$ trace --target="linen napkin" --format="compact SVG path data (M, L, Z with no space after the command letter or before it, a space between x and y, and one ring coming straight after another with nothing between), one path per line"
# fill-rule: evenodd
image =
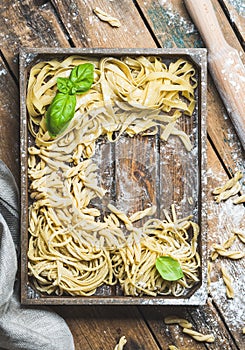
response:
M25 307L20 305L18 291L18 277L16 281L17 267L17 253L19 249L19 214L18 191L15 181L11 173L4 163L0 159L0 350L6 349L15 350L19 349L28 350L74 350L73 337L67 325L63 319L55 313L44 308L36 309L38 308Z

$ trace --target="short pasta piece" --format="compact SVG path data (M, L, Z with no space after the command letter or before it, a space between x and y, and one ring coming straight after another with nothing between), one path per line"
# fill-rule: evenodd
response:
M223 244L224 249L229 249L232 245L234 242L236 238L236 237L234 234L228 238Z
M234 177L229 180L221 187L216 187L213 191L212 193L215 195L221 194L221 193L225 192L225 191L230 189L235 186L238 181L243 177L243 175L241 171L237 171L234 176Z
M230 251L226 250L223 246L216 244L214 244L213 247L215 251L214 252L215 254L211 255L211 259L214 261L216 259L216 254L225 257L235 260L243 258L245 255L245 253L241 251Z
M233 204L238 204L245 203L245 194L244 194L240 196L233 201Z
M197 341L202 342L204 342L213 343L215 340L214 336L211 334L206 334L206 335L193 330L188 328L184 328L183 331L184 333L189 335L194 339Z
M123 350L124 346L127 342L126 337L124 336L122 336L119 341L119 342L114 349L115 350Z
M234 242L236 238L236 236L234 234L228 238L222 245L217 245L215 246L217 250L215 250L211 253L211 257L212 261L216 260L217 259L219 255L218 251L218 249L220 253L221 252L221 256L224 251L225 253L225 250L231 247ZM222 250L223 248L223 252Z
M226 291L227 297L233 299L234 297L234 290L232 286L230 274L229 276L228 272L224 266L221 266L222 277L226 287Z
M179 350L179 348L173 345L169 345L169 350Z
M121 25L120 21L116 18L110 15L102 10L98 7L97 7L93 10L100 20L107 22L113 27L120 27Z
M215 261L218 257L219 255L216 250L215 250L211 252L211 256L210 257L212 261Z
M179 318L178 316L168 316L164 318L165 325L166 324L177 324L184 328L192 328L192 324L187 320L183 318Z
M233 231L232 231L234 234L235 235L239 238L241 242L245 243L245 233L238 229L233 229Z
M221 193L214 197L214 201L215 199L216 203L221 203L219 202L224 201L231 197L235 195L241 190L241 186L240 183L237 182L233 187Z

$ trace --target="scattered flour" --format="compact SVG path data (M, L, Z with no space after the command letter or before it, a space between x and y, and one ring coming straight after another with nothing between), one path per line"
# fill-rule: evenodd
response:
M3 68L1 69L0 70L0 76L5 75L7 75L7 70Z

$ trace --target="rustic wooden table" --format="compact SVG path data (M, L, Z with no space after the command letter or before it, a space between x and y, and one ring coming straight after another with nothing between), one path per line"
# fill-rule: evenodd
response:
M205 47L181 0L21 0L1 0L0 5L0 123L0 157L8 166L19 182L19 107L18 84L18 54L20 46L39 47L100 47L115 48L126 47L130 48L179 47ZM76 349L88 350L113 349L120 336L125 335L128 341L125 350L146 349L144 350L166 349L172 344L181 349L245 349L245 336L242 332L245 322L245 305L244 276L245 258L239 260L219 259L213 265L207 305L198 307L108 306L60 306L53 307L67 321L74 336ZM211 190L225 181L240 169L245 174L245 157L240 143L212 80L209 75L208 82L207 150L208 154L207 174L208 198L208 246L210 255L213 243L223 243L229 236L233 227L245 229L245 209L243 205L236 206L229 200L219 205L213 202ZM219 21L228 43L239 50L244 59L243 48L245 37L245 4L239 0L212 0ZM165 325L163 318L169 314L176 314L191 321L195 330L205 333L214 333L215 343L199 343L183 333L178 325ZM118 18L123 25L119 28L112 28L108 23L102 22L93 14L92 9L97 6ZM232 275L235 294L234 299L227 299L220 271L221 264L225 266ZM234 249L244 249L244 244L235 241Z

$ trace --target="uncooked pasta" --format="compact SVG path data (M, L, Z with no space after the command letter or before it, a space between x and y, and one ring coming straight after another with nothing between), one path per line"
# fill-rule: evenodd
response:
M240 204L245 203L245 194L243 194L237 198L233 201L233 204Z
M119 341L119 342L114 349L115 350L123 350L124 346L127 342L126 337L124 336L122 336Z
M224 201L240 192L241 188L241 186L239 182L237 182L233 187L220 193L220 194L214 197L214 199L216 202L217 203L221 203L219 202Z
M201 333L188 328L183 328L183 332L186 334L190 335L191 337L197 341L202 342L204 342L213 343L215 340L214 336L211 334L203 334Z
M71 56L62 61L55 60L37 63L30 72L27 96L27 106L29 114L29 129L36 143L29 148L28 171L30 182L29 235L28 266L35 288L42 293L88 296L95 294L100 286L120 284L123 294L136 296L147 295L154 296L158 294L180 296L184 294L199 281L200 259L197 248L199 228L189 217L178 218L172 205L172 217L165 211L166 219L158 219L152 216L156 213L156 207L152 206L136 212L129 216L110 202L103 211L93 204L95 200L101 200L106 197L106 192L98 182L98 168L93 159L96 143L100 137L106 137L109 142L116 142L123 133L132 137L137 134L144 136L156 134L160 128L160 139L166 140L173 135L178 136L188 151L192 148L190 139L185 132L180 129L178 121L183 113L191 117L195 106L194 91L196 85L195 72L191 64L183 59L170 63L168 67L157 57L126 57L121 60L115 58L89 59L95 68L94 83L89 91L77 97L75 115L66 130L55 138L51 137L48 132L45 119L45 114L57 91L56 83L58 77L68 77L73 67L89 61L78 56ZM156 259L160 256L169 256L178 261L184 276L176 281L168 281L162 278L155 267Z
M229 258L235 260L243 258L245 255L245 253L241 251L230 251L226 249L221 245L217 244L213 244L213 246L212 246L214 250L211 255L211 259L214 261L217 257L218 255Z
M213 194L216 195L217 195L225 191L230 189L235 186L238 181L243 177L243 175L241 171L237 171L232 178L227 181L224 185L220 187L216 187L213 191Z
M235 236L234 234L228 238L223 244L224 249L229 249L233 244L236 238L236 234Z
M170 315L171 316L166 316L164 319L165 324L177 324L181 326L183 328L192 328L192 324L187 320L178 316Z
M54 151L61 138L64 142L69 143L69 153L74 152L75 160L82 156L92 156L95 143L101 135L106 135L110 142L115 142L123 132L131 136L140 133L144 135L157 134L159 125L161 131L160 137L167 140L170 134L177 135L189 151L192 147L190 140L186 133L178 127L178 122L183 113L187 116L192 116L195 105L194 91L197 85L194 68L188 61L181 59L169 64L169 68L157 57L126 57L121 60L110 57L99 59L89 59L95 68L94 84L88 92L77 96L76 111L75 116L64 134L52 141L48 133L45 122L45 112L55 95L57 90L56 82L58 77L68 77L73 67L89 61L78 56L71 56L61 62L54 60L46 62L41 62L34 66L31 71L28 85L27 106L30 117L29 127L36 140L37 146L45 146ZM38 132L35 131L35 125L39 125ZM115 132L119 134L113 138ZM80 150L76 149L80 144ZM71 140L67 140L68 136Z
M227 270L224 266L221 266L221 269L222 277L226 287L226 293L228 298L232 298L233 300L234 296L234 290L232 286L231 280L231 276L229 274Z
M204 334L198 332L192 329L193 325L187 320L178 316L168 316L164 318L165 325L166 324L177 324L182 327L182 331L186 334L190 335L192 338L200 342L214 342L215 339L213 335L209 334L204 335Z
M232 231L234 235L238 237L241 242L245 243L245 234L244 230L238 229L233 229Z
M234 176L234 177L227 181L222 187L218 187L213 190L214 199L217 203L221 203L219 202L224 201L240 192L241 188L241 184L238 182L243 176L242 172L241 171L237 171ZM241 198L240 196L239 198L234 201L233 203L236 204L242 203ZM240 197L240 201L239 199Z
M120 27L121 25L120 21L116 18L112 16L104 11L97 7L95 7L93 11L98 17L100 19L103 21L107 22L113 27Z
M237 236L244 244L245 242L245 234L241 231L243 230L236 229L232 229L231 231L232 235L222 244L213 244L213 246L212 246L214 249L211 254L211 260L213 261L217 259L219 255L225 257L227 257L231 259L239 259L244 257L244 253L241 251L229 251L228 249L232 246L235 241Z

